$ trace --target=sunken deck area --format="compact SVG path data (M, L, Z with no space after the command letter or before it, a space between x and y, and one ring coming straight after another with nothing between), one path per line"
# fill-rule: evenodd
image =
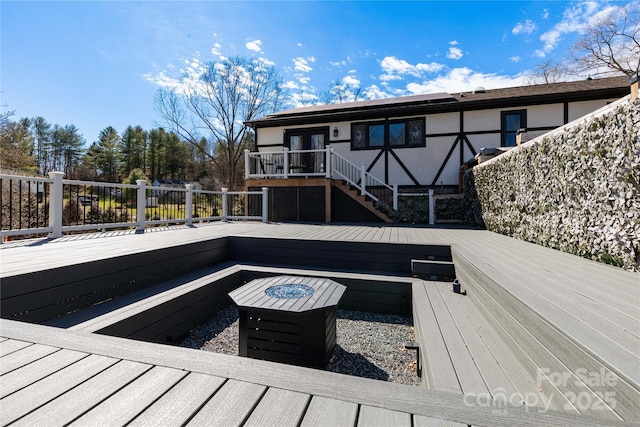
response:
M224 223L133 234L126 232L13 242L0 246L0 425L197 425L494 426L636 425L640 420L640 275L485 231L393 226ZM254 278L287 275L330 278L348 286L341 303L351 308L411 313L420 350L423 387L413 387L254 359L217 354L168 345L186 325L202 320L229 303L226 294ZM449 277L454 273L466 295L451 293Z

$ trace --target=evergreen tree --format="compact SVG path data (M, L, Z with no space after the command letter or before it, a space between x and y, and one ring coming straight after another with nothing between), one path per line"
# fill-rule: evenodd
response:
M32 135L33 135L35 142L35 158L40 171L43 175L47 175L50 170L50 153L52 141L52 126L43 117L39 116L31 120Z
M123 160L122 165L122 173L127 174L134 169L146 170L147 132L143 130L140 126L132 127L132 126L127 127L122 136L121 143L121 151Z
M0 129L0 168L25 170L33 173L37 169L35 159L33 156L33 139L28 128L25 128L24 122L12 122L7 120L3 120Z
M119 174L122 158L120 150L120 138L115 128L109 126L100 132L97 144L95 163L99 170L101 171L103 179L108 182L120 182Z

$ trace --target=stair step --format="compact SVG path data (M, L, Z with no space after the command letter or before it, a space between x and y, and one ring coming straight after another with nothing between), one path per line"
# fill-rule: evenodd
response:
M446 261L411 259L411 266L412 276L426 280L448 281L452 281L456 278L455 271L455 267L453 262L447 261Z

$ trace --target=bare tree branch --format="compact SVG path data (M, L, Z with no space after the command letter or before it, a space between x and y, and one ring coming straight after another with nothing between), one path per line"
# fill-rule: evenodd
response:
M207 136L211 143L211 152L206 154L213 162L223 181L230 188L236 188L241 184L245 142L250 131L245 123L263 115L274 112L281 108L284 98L281 79L275 68L259 60L251 60L239 57L232 57L219 62L208 62L196 78L192 75L184 75L173 89L161 89L156 98L156 108L171 129L191 144L202 149L201 136Z
M637 3L632 3L624 7L618 9L612 13L598 19L587 28L583 36L572 48L571 57L575 70L580 73L595 76L620 75L620 74L633 75L640 69L640 9Z

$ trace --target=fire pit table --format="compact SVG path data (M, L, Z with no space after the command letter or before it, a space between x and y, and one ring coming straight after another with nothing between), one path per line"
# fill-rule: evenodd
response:
M329 362L336 343L336 310L346 287L330 279L320 278L284 276L256 279L229 293L239 311L239 352L241 356L311 367L324 368Z

